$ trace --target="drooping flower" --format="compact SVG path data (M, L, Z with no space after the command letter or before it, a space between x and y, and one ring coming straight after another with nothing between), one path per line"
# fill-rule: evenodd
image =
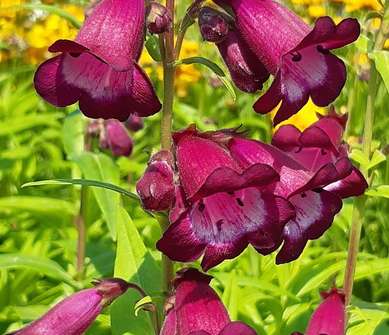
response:
M110 279L106 279L94 282L95 287L80 291L61 301L40 318L20 330L13 333L19 335L36 335L40 334L51 335L79 335L83 334L105 307L112 303L115 299L126 292L128 288L128 283L121 279L114 278Z
M276 257L276 263L282 263L289 262L297 258L303 250L308 240L317 239L331 226L335 215L339 212L342 206L341 198L335 194L322 188L338 180L346 171L351 172L351 164L347 161L343 160L337 164L329 164L316 171L311 171L282 151L275 147L260 142L242 138L236 138L231 144L230 149L232 154L243 166L248 167L254 164L263 163L270 165L279 173L281 179L268 187L268 191L287 200L293 205L296 215L286 223L280 237L283 242L282 246ZM279 245L274 248L259 250L264 254L274 251Z
M344 295L339 289L334 288L327 292L322 292L321 295L324 300L318 307L313 314L309 322L305 335L317 335L321 334L330 335L345 335L345 299ZM295 333L297 335L301 333Z
M239 139L240 135L232 130L200 133L193 126L185 130L174 134L176 162L180 181L180 185L176 190L175 203L170 213L170 220L171 224L157 244L157 248L176 261L192 261L204 254L202 261L202 266L205 271L225 260L233 258L240 254L250 243L260 252L276 249L282 243L282 233L285 223L294 215L294 211L288 201L272 193L262 191L265 187L277 181L280 176L266 162L252 164L248 166L243 165L234 155L231 150L234 141Z
M264 114L269 112L282 102L274 120L275 125L288 118L300 110L307 102L310 97L317 106L326 106L337 98L345 83L346 77L346 69L343 61L329 51L342 47L355 41L359 37L360 29L358 21L354 19L346 19L336 25L330 17L322 17L317 20L313 29L294 13L277 2L270 0L213 0L218 4L231 6L235 14L235 25L240 35L257 58L257 62L262 64L275 78L269 90L255 103L254 108L256 112Z
M303 131L302 132L292 125L287 125L280 127L273 137L272 143L280 149L286 152L292 157L299 162L308 170L316 172L333 164L338 167L345 166L344 170L339 172L338 176L334 182L329 184L324 189L336 194L342 198L362 195L368 186L366 180L358 169L352 165L347 156L347 146L342 140L343 133L347 119L347 115L338 115L332 111L328 116L319 116L319 120Z
M102 0L93 10L86 20L74 41L66 40L59 40L49 47L49 52L61 53L41 64L34 77L34 82L37 92L47 101L55 106L62 107L70 105L78 101L81 110L87 117L108 119L113 118L125 121L130 114L136 113L140 116L148 116L157 113L161 106L149 79L137 63L142 50L144 35L145 7L144 0Z
M174 174L173 167L174 162L172 154L168 151L162 150L151 157L145 172L141 179L137 182L136 186L137 192L142 202L143 207L148 210L159 211L170 209L173 203L175 196Z
M231 322L227 311L217 294L209 285L212 277L201 273L194 269L190 268L179 271L174 283L173 305L169 310L163 326L160 335L256 335L256 331L242 322Z
M233 22L222 13L210 7L204 7L200 10L199 17L199 25L203 38L208 41L215 43L231 75L232 80L239 89L248 93L252 93L262 89L264 83L268 79L270 74L261 63L257 61L257 58L247 45L233 25Z
M132 152L133 148L133 141L125 127L121 122L114 119L111 119L104 122L104 129L100 135L100 146L105 149L109 149L115 157L124 156L130 156Z

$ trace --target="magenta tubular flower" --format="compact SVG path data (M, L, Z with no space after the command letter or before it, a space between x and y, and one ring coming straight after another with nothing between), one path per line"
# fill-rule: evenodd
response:
M185 269L178 272L178 275L174 282L175 293L173 297L174 303L173 307L169 310L163 326L160 335L256 335L256 333L252 328L241 322L231 322L227 311L214 290L209 285L212 277L203 274L194 269Z
M275 125L287 119L301 109L311 96L314 103L319 106L326 106L337 98L345 83L346 77L346 69L344 63L329 50L340 48L355 41L360 33L360 27L358 21L354 19L346 19L336 25L330 17L319 18L312 29L298 16L277 2L270 0L215 0L218 4L231 6L235 14L236 20L235 24L239 32L256 57L275 78L269 90L255 103L254 108L256 112L264 114L270 112L282 101L281 105L274 119Z
M232 80L239 89L245 92L252 93L262 89L264 81L266 82L270 74L262 64L256 60L258 59L241 37L231 21L225 15L210 7L204 7L200 10L199 17L199 25L202 36L206 41L215 42L225 63L229 70Z
M324 300L315 311L312 316L309 322L305 335L316 335L320 334L333 335L344 335L345 331L345 301L344 294L338 290L334 288L329 292L325 292L321 293L322 297Z
M130 156L132 152L133 146L133 142L126 129L124 125L119 121L112 119L105 121L105 130L104 134L101 134L100 141L100 146L109 149L115 157L124 156Z
M280 178L273 168L265 163L256 163L246 167L234 158L230 150L231 144L235 138L240 138L239 134L231 130L201 133L192 127L174 135L176 162L180 181L180 185L177 189L175 203L170 215L171 224L157 244L157 248L173 260L186 262L195 260L203 254L202 266L205 271L225 260L237 257L250 243L259 251L278 248L282 240L282 231L286 222L295 214L289 202L269 192L261 191L267 186Z
M36 335L40 334L49 335L79 335L83 334L101 312L103 308L107 306L118 297L127 291L128 287L128 283L121 279L113 278L94 282L95 287L83 290L76 293L65 299L56 305L40 318L22 329L13 333L19 335Z
M347 118L347 116L341 116L333 112L326 116L321 116L320 119L302 132L290 124L280 127L273 137L272 143L280 149L299 162L308 170L315 172L327 169L331 166L335 166L337 170L332 174L335 178L333 182L327 185L324 189L343 198L362 195L368 186L367 182L359 170L351 164L347 156L347 146L342 142L342 138Z
M113 118L125 121L130 114L136 113L140 116L149 116L159 111L161 106L149 79L137 63L143 46L145 17L145 5L144 0L102 0L93 10L76 37L75 41L59 40L49 47L49 52L61 53L41 64L34 77L34 82L37 92L48 102L59 107L68 106L78 101L81 110L87 117L108 119Z
M341 198L335 194L322 188L336 181L343 169L350 168L347 163L345 168L341 165L329 164L317 171L311 171L285 153L275 147L256 141L236 137L229 146L233 157L243 165L249 167L254 164L263 163L271 166L280 174L280 180L267 188L276 195L288 200L293 205L296 215L285 224L280 239L284 241L276 259L277 263L289 262L299 257L308 240L318 239L331 225L335 215L339 212L342 206ZM263 254L267 254L275 250L279 245L272 248L263 248L258 250Z
M168 151L164 150L153 155L150 160L144 174L140 180L138 181L136 186L137 192L141 200L143 207L148 210L159 211L170 209L174 201L175 195L174 175L173 166L174 162L172 154Z

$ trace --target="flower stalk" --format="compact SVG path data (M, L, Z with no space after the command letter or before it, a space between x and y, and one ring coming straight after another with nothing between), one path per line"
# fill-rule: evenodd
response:
M355 271L363 221L363 214L367 199L366 195L355 199L354 204L351 230L350 233L348 253L344 282L345 302L346 307L350 304L352 294ZM362 149L365 156L370 158L373 135L374 117L374 111L376 96L379 88L380 78L375 65L374 62L371 62L371 69L368 94L364 124L365 124L363 136ZM389 33L389 4L386 2L381 25L375 40L373 51L382 50L386 39ZM369 179L368 171L362 167L362 171L368 181Z
M168 14L171 18L172 26L160 38L160 46L163 65L164 87L164 92L162 113L161 120L161 149L170 151L172 142L172 117L173 113L174 91L175 68L174 67L175 56L174 45L174 24L175 4L175 0L166 0L166 6ZM172 281L174 277L174 268L173 263L169 258L162 254L162 267L163 275L162 279L163 283L162 288L165 295L170 291ZM160 223L164 232L168 226L168 218L161 218Z

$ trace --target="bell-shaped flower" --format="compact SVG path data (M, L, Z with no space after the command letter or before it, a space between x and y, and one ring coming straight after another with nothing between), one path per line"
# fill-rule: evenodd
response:
M147 25L148 31L152 34L160 34L166 32L172 28L172 20L168 12L166 7L155 1L151 1L148 5L147 12L148 10L147 19Z
M354 19L345 19L336 25L330 17L322 17L317 20L313 29L294 13L276 1L270 0L213 0L218 4L231 7L235 15L235 25L240 35L257 58L257 62L262 64L275 78L270 88L254 105L255 111L263 114L268 113L281 103L273 122L277 124L298 112L308 101L310 97L317 106L326 106L337 98L346 81L346 68L342 60L332 54L331 50L339 48L351 43L357 39L360 33L360 27L358 21Z
M121 122L114 119L111 119L104 122L104 128L100 134L100 147L105 149L109 149L115 157L126 156L130 156L132 152L133 148L133 141L124 125Z
M51 335L82 335L102 311L104 307L108 306L114 300L126 292L129 286L124 280L113 278L96 281L93 288L82 290L61 301L40 318L20 330L13 333L19 335L36 335L40 334Z
M190 268L179 271L174 283L174 293L171 300L173 301L172 305L165 319L160 335L256 335L256 331L242 322L231 322L227 311L217 294L209 285L212 277L201 273L194 269Z
M148 210L161 211L170 209L174 201L175 195L174 172L173 168L174 162L172 154L168 151L162 150L151 157L145 172L141 179L137 182L136 187L137 192L141 200L143 207Z
M263 192L265 188L279 179L278 173L266 163L257 163L246 166L240 163L231 153L231 143L242 135L233 130L200 133L193 126L183 131L174 134L175 154L180 184L176 191L175 203L170 215L171 224L157 244L157 248L173 260L186 262L195 260L203 254L202 266L205 271L227 259L231 259L237 256L251 243L258 251L278 248L282 240L282 232L285 224L295 213L289 202L283 198L275 195L271 192Z
M41 64L35 74L34 82L37 92L48 102L58 107L66 107L78 101L80 109L87 117L108 119L113 118L125 121L130 115L135 113L142 117L154 114L160 110L161 105L147 76L137 63L143 47L145 18L145 5L144 0L102 0L93 10L86 20L74 41L66 40L58 40L49 47L49 52L61 53Z
M313 314L309 322L305 335L317 335L321 334L330 335L345 335L345 298L343 293L338 290L334 288L328 292L322 292L321 295L324 300L318 307ZM299 332L294 334L300 334Z
M252 93L262 89L264 81L266 82L270 74L250 49L234 26L233 22L224 14L210 7L204 7L200 10L199 17L199 25L202 36L206 40L215 43L229 71L234 84L241 90L245 92Z
M366 180L358 169L352 165L347 155L347 146L342 140L344 130L347 119L347 115L337 115L333 110L328 116L319 116L319 120L303 131L302 132L292 125L286 125L279 128L274 135L271 143L285 152L300 163L308 170L315 172L327 170L334 170L331 174L334 178L334 182L327 185L324 189L336 194L342 198L362 195L368 186Z

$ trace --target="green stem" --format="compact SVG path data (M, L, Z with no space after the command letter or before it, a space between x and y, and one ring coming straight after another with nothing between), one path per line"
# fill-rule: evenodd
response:
M161 55L163 55L164 85L164 90L163 107L161 121L161 149L166 150L171 150L172 138L172 120L174 96L174 89L175 69L173 65L175 60L174 41L174 24L175 4L175 0L166 0L166 7L171 18L172 18L173 26L164 35L164 41L162 36L160 44L161 48ZM163 290L166 294L170 291L171 285L174 275L174 268L173 263L169 258L162 254L163 286ZM164 231L168 228L168 220L167 218L161 221L161 226Z
M345 302L347 307L350 303L352 294L355 271L356 266L363 220L363 215L367 198L363 196L354 200L354 204L352 222L349 241L348 256L346 266L344 282ZM380 78L374 63L371 61L371 74L369 82L368 96L367 100L362 147L363 152L366 157L370 157L373 136L374 116L374 112L375 102L380 81ZM377 34L373 50L381 50L383 47L387 36L389 32L389 5L386 4L383 18L381 26ZM362 169L363 173L368 180L368 171Z

